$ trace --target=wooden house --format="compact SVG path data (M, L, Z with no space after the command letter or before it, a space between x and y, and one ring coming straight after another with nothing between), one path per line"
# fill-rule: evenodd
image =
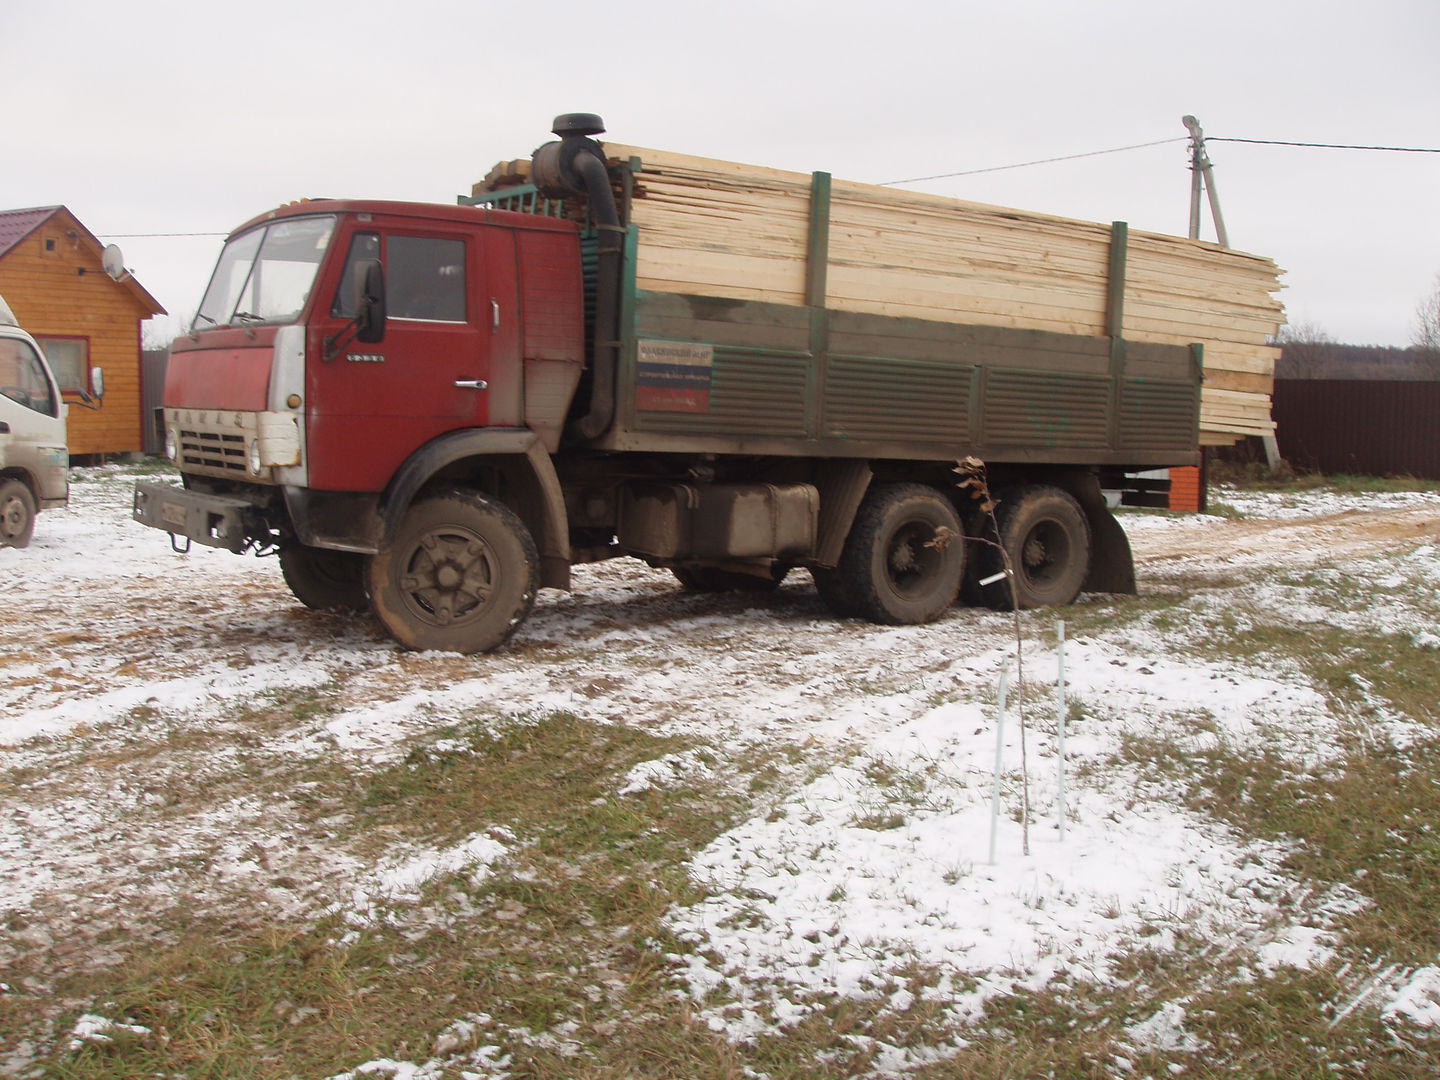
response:
M130 453L142 450L141 363L140 322L165 311L129 273L106 273L103 245L64 205L0 211L0 290L22 326L41 344L67 398L74 401L78 390L93 394L90 371L97 367L103 370L105 394L99 411L72 405L69 412L68 439L71 456Z

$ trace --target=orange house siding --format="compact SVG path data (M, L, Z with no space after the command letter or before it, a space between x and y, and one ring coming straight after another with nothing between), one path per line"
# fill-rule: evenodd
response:
M60 208L0 257L0 290L23 328L36 337L82 339L88 343L88 364L104 370L105 394L102 409L94 411L72 404L68 416L68 441L71 455L122 453L142 450L140 321L163 311L135 282L116 282L103 272L99 243L65 208Z

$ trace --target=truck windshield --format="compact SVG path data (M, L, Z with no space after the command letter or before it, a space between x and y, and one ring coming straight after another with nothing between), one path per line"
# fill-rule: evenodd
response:
M227 241L196 316L196 327L244 324L294 322L305 305L335 225L332 215L278 221L246 232Z

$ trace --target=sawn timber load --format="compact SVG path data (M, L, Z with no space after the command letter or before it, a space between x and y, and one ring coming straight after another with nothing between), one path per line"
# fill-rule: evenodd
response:
M1277 348L1269 344L1283 321L1278 268L1271 260L1196 240L918 193L608 142L603 144L613 170L624 176L626 219L637 231L633 285L636 291L707 296L749 302L918 319L954 324L1118 338L1127 342L1203 346L1204 375L1199 445L1226 445L1244 436L1271 434L1270 399ZM527 177L526 161L498 165L473 193L477 200Z

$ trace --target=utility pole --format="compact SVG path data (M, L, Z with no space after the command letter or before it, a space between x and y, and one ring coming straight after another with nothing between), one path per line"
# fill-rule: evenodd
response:
M1230 246L1214 180L1213 168L1205 148L1204 133L1196 117L1188 114L1181 119L1191 136L1191 168L1192 172L1189 235L1190 239L1199 239L1202 189L1208 196L1208 200L1219 244L1226 249ZM1273 470L1282 462L1275 434L1261 436L1268 464ZM1204 481L1202 477L1202 503L1204 498Z
M1203 131L1195 116L1186 115L1182 120L1191 135L1191 167L1192 173L1189 238L1199 239L1201 208L1200 200L1202 187L1207 194L1218 242L1224 247L1230 247L1221 211L1211 163L1206 152Z

